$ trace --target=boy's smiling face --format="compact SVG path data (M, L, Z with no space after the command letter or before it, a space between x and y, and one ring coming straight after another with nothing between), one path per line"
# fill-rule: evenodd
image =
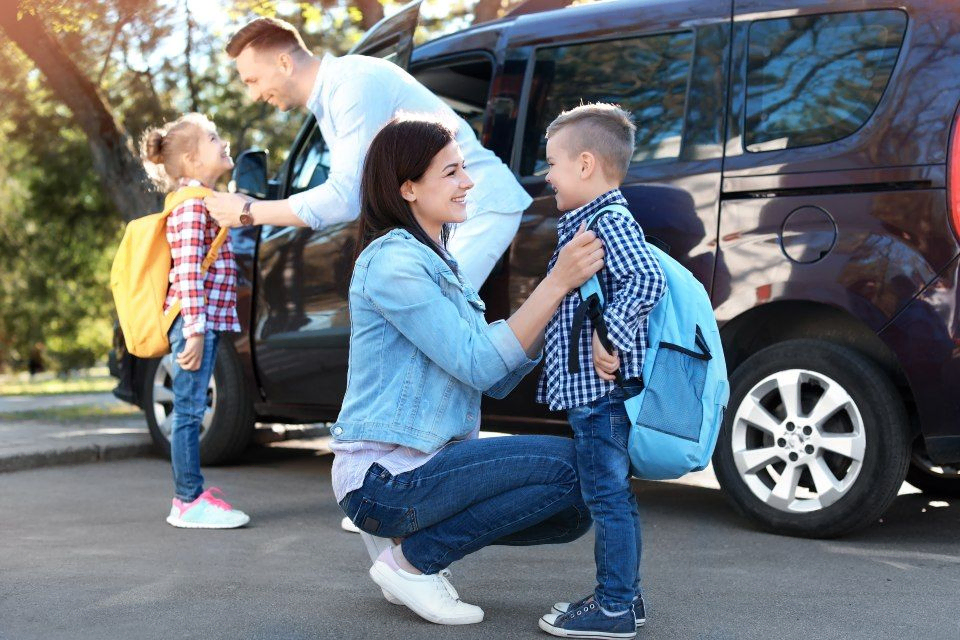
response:
M546 181L554 189L558 211L568 211L581 207L592 199L584 196L585 183L583 155L571 152L568 143L568 138L571 132L567 127L557 131L547 139L546 152L546 160L550 168L546 176Z

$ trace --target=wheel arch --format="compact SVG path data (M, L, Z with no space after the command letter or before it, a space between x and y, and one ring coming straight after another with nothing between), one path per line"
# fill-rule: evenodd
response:
M724 324L720 331L728 369L731 373L750 356L767 347L787 340L800 339L820 339L855 350L877 364L897 389L908 415L910 436L919 434L916 406L908 380L894 353L875 332L864 323L842 308L819 302L794 300L781 300L767 303L747 310Z

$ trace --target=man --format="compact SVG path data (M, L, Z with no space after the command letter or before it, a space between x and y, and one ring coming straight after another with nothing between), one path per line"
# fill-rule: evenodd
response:
M208 209L223 227L256 224L320 227L355 220L359 214L359 181L365 153L375 133L399 112L431 113L454 119L459 128L457 136L468 172L476 184L467 197L467 219L453 234L447 247L459 264L462 273L478 290L515 236L523 210L532 202L509 169L490 151L482 147L468 124L456 115L449 106L397 65L377 58L356 55L315 57L308 51L298 31L290 24L274 18L256 18L233 35L225 50L236 62L238 71L253 101L265 101L284 111L306 106L316 117L330 153L331 166L328 180L322 185L279 201L251 201L241 195L218 193L207 198Z

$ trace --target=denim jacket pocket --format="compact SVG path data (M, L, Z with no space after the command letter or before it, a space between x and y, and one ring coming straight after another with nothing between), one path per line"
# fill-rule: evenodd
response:
M438 274L442 291L452 299L461 298L467 301L471 307L481 312L485 312L486 308L485 304L476 291L470 286L464 283L450 270L440 270Z
M464 295L464 285L452 271L448 269L442 269L437 272L439 283L443 292L451 297L457 295Z
M467 297L467 301L476 309L482 314L486 311L486 307L483 301L476 292L471 291Z

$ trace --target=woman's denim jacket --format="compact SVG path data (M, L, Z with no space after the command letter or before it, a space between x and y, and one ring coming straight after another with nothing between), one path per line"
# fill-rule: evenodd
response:
M529 359L505 320L487 324L484 317L485 306L474 289L458 277L436 253L403 229L395 229L370 244L358 257L349 289L351 328L347 390L339 417L331 432L337 440L367 440L399 444L430 453L452 440L464 438L479 424L481 391L495 398L504 398L539 361Z

